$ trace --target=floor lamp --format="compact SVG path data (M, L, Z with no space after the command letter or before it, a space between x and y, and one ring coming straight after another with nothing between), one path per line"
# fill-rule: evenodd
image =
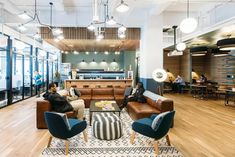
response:
M159 95L163 95L163 83L166 79L167 78L167 74L165 70L163 69L155 69L152 73L152 78L158 83L157 86L157 92Z

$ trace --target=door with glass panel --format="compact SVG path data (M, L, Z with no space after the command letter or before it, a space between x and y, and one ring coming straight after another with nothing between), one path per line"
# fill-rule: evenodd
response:
M37 60L35 52L35 48L34 50L31 57L32 59L32 78L36 77L35 76L35 72L37 69ZM33 96L36 95L36 90L35 81L36 80L32 79L32 94Z
M30 60L31 58L30 53L31 49L30 45L26 45L28 46L24 49L24 98L27 98L31 96L31 79L30 64Z
M12 97L13 95L12 99L12 102L15 102L23 99L23 55L18 53L16 50L14 53L13 51L12 60Z

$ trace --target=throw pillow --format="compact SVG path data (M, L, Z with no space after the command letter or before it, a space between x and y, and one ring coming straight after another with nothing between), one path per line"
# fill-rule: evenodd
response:
M61 90L57 91L57 93L64 97L66 97L68 95L68 91L64 89L65 90Z
M74 89L75 95L77 95L79 98L81 96L81 92L76 88Z
M169 110L168 112L164 112L157 115L152 122L152 125L151 126L154 131L156 131L159 127L161 123L161 122L166 114L170 113Z
M71 130L71 127L68 119L66 114L62 113L54 112L56 114L62 117L66 126L68 130Z
M125 89L124 96L128 96L131 95L132 89L134 88L130 87L126 87Z
M75 91L73 87L71 87L69 91L70 93L69 92L70 96L75 96Z

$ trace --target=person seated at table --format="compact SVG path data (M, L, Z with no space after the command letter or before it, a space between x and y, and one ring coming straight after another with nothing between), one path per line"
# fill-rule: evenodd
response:
M135 102L145 103L146 101L146 100L143 94L145 90L142 82L138 82L135 89L133 89L134 93L133 91L132 94L128 96L125 96L122 106L120 106L121 111L128 103L128 102L137 101Z
M58 112L63 113L71 111L77 111L77 118L81 120L85 119L84 118L84 111L85 107L83 99L82 101L81 99L69 102L68 102L66 98L57 93L56 83L50 83L49 86L49 91L48 91L43 95L44 99L49 101L50 102L52 106L52 110Z
M203 84L206 83L207 83L207 79L204 74L201 74L199 81L199 83Z
M181 76L179 74L175 80L174 80L173 84L172 88L173 86L173 91L176 92L177 92L181 93L183 85L184 86L185 86L185 82Z

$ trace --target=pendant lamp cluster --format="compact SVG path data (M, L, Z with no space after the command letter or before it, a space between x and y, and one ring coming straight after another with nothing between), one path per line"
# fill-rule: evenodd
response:
M98 0L93 0L93 18L91 23L87 28L88 30L93 31L96 37L96 40L99 41L103 39L104 37L105 30L106 26L118 26L118 34L117 34L119 38L125 38L126 36L126 27L122 24L117 22L114 17L109 15L109 0L108 0L105 2ZM122 0L121 1L121 3L116 7L116 11L122 13L126 12L129 10L129 6ZM100 12L104 11L104 15L101 15ZM100 18L103 17L103 19Z
M34 15L32 16L30 15L25 11L17 16L24 20L26 20L28 21L24 23L19 25L18 28L18 29L21 33L26 31L28 29L25 26L30 23L35 22L36 22L41 26L43 26L49 28L49 32L45 33L53 32L52 33L54 37L54 40L57 42L63 39L64 39L63 32L61 29L56 27L52 25L52 11L53 3L51 2L49 2L50 8L50 25L42 23L39 17L37 7L37 0L35 0L34 7ZM37 33L33 35L34 39L41 39L40 31L39 33L38 31Z
M180 24L180 30L184 33L189 34L187 33L192 33L197 27L198 23L196 19L189 16L189 0L187 0L187 18L184 19Z
M186 18L181 22L179 27L180 31L186 34L192 33L196 29L198 24L196 19L193 18L189 16L189 0L187 0L187 18ZM180 42L176 45L175 46L175 50L172 52L176 52L173 54L180 54L180 53L175 53L177 52L181 52L185 50L187 46L186 45L185 43L181 41L182 42ZM181 53L181 55L183 55L183 53Z

